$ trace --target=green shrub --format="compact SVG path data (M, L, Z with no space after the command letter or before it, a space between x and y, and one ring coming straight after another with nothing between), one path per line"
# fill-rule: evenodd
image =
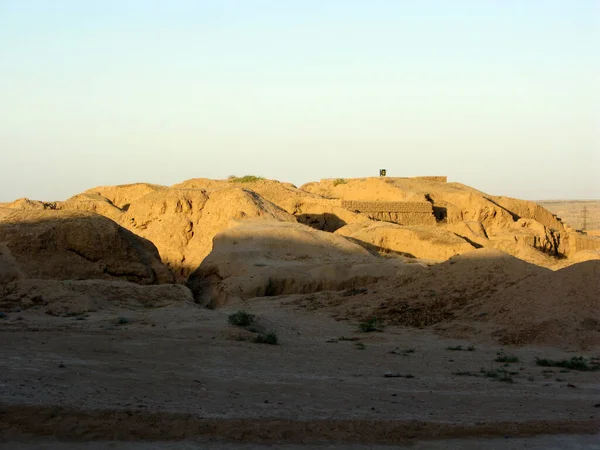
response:
M341 184L345 184L348 182L343 178L338 178L333 181L333 185L334 187L339 185Z
M254 322L255 316L243 310L240 310L235 313L228 316L229 323L235 326L244 327L250 326Z
M274 333L270 333L266 334L259 334L254 340L255 343L259 343L273 345L278 345L278 338L276 334Z
M508 355L503 352L498 352L495 361L497 362L510 363L514 363L519 362L519 358L516 356L512 355Z
M469 371L457 371L452 373L452 374L458 376L470 376L477 377L480 375L476 373Z
M230 176L229 179L231 182L242 183L247 183L259 181L264 179L264 177L251 175L246 175L242 177Z
M381 331L382 328L377 318L373 318L365 322L360 323L359 325L359 329L363 332L368 332Z
M498 381L513 383L514 381L511 375L516 375L518 372L512 372L504 369L490 370L486 370L488 371L482 369L481 373L486 377L494 379Z
M595 371L600 370L600 363L593 363L588 359L581 356L577 356L570 359L559 360L543 359L537 358L535 363L539 366L548 367L561 367L563 368L581 371Z

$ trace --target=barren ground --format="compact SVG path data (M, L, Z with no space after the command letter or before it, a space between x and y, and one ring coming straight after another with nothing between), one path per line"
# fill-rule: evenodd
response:
M191 304L155 309L118 310L89 313L86 318L48 316L34 309L11 313L0 322L0 449L110 449L258 448L274 444L279 448L377 448L484 448L600 448L600 386L598 372L580 372L535 366L535 357L563 358L580 354L538 347L504 348L505 353L518 356L519 362L505 365L493 361L501 348L492 344L475 343L475 351L448 351L447 346L469 346L472 342L446 339L424 330L388 326L383 332L361 333L353 323L335 321L323 312L297 309L284 298L257 299L242 306L258 316L258 326L277 333L281 345L275 346L236 340L245 331L227 324L227 315L241 307L235 304L214 312ZM482 371L501 369L516 372L511 383L483 376ZM411 377L384 377L387 372ZM130 323L118 324L118 317L126 317ZM361 340L339 340L341 336ZM596 348L588 356L600 354ZM461 370L471 375L455 375Z

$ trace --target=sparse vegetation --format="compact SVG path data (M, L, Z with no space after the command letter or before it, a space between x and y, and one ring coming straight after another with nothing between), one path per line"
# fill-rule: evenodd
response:
M519 373L514 371L509 371L505 369L494 369L486 370L481 368L479 372L480 373L468 371L457 371L452 373L453 375L460 376L483 377L490 378L495 380L504 382L513 383L514 381L513 376Z
M411 378L416 378L411 374L404 374L388 372L384 374L384 377L389 378L406 378L410 379Z
M228 178L230 182L243 183L249 183L264 180L264 177L252 175L244 175L246 176L239 177L235 176L231 176Z
M366 348L365 344L361 342L357 342L355 345L356 349L359 350L364 350Z
M7 317L7 316L4 312L0 312L0 319L3 319Z
M567 369L582 371L596 371L600 370L600 360L594 359L594 360L586 358L582 356L577 356L570 359L557 360L547 359L543 359L537 358L535 363L539 366L546 367L561 367Z
M394 354L405 356L407 356L410 354L415 352L415 349L412 348L401 350L398 348L396 348L396 349L389 352L389 353Z
M502 352L498 352L495 360L496 362L509 363L514 363L519 362L519 358L517 356L511 355L507 355L506 353Z
M278 345L278 338L276 334L272 332L271 333L263 334L259 334L259 335L255 337L254 342L257 343L273 345Z
M368 292L368 289L364 288L351 288L353 289L349 289L341 293L340 295L345 297L352 296Z
M473 345L468 346L470 347L463 347L462 345L459 345L455 346L450 346L446 348L446 350L451 351L475 351L475 346Z
M519 373L514 371L509 371L505 369L485 370L481 368L481 372L485 377L494 379L498 381L513 383L514 382L513 375L517 375Z
M479 375L479 374L474 372L468 371L457 371L452 373L452 374L458 376L469 376L478 377Z
M360 323L359 325L359 329L363 332L367 332L382 331L382 326L377 318L373 318L365 322Z
M347 182L348 181L343 178L338 178L333 181L333 185L334 187L339 185L342 184L346 184Z
M251 325L254 321L255 317L254 315L242 310L240 310L228 316L228 320L231 325L242 327L247 327Z
M122 316L121 316L117 319L117 323L120 325L129 324L131 322L129 318Z

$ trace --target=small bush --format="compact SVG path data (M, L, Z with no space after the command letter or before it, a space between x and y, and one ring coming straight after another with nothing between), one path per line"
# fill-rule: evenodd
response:
M126 317L125 317L122 316L117 319L117 323L120 325L128 324L130 323L130 319L129 319Z
M366 348L365 344L361 342L357 342L355 345L355 348L358 350L364 350Z
M519 358L516 356L512 355L508 355L503 352L498 352L495 361L497 362L510 363L514 363L519 362Z
M577 356L570 359L559 360L543 359L537 358L535 363L539 366L548 367L561 367L567 369L582 371L595 371L600 370L600 363L593 363L588 359L581 356Z
M416 378L411 374L404 374L389 372L388 372L384 374L384 377L389 378L408 378L406 379Z
M446 350L451 351L475 351L475 349L474 345L469 345L471 346L467 347L466 348L461 345L456 345L458 346L451 346L446 348Z
M254 340L255 343L267 344L272 345L278 345L278 339L276 334L274 333L270 333L266 334L259 334Z
M363 332L368 332L381 331L382 328L377 318L373 318L365 322L360 323L359 325L359 329Z
M235 313L228 316L229 323L235 326L244 327L250 326L254 322L255 316L242 310L240 310Z
M485 377L494 379L498 381L513 383L514 381L511 375L515 375L519 372L514 372L503 369L491 370L486 370L488 371L482 369L481 372Z
M389 352L389 353L394 354L405 356L407 356L412 353L415 353L415 349L411 348L402 350L400 348L396 348L396 349Z
M470 376L477 377L480 375L476 373L469 371L457 371L452 373L452 374L458 376Z
M7 316L4 312L0 312L0 319L3 319L7 317Z
M339 185L341 184L345 184L348 182L343 178L338 178L333 181L333 185L334 187Z
M246 175L242 177L230 176L229 179L231 182L242 183L249 183L259 181L264 179L264 177L251 175Z

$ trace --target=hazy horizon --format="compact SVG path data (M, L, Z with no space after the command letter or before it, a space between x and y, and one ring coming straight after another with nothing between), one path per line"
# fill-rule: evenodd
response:
M443 175L488 193L534 200L600 199L600 2L594 0L460 1L314 1L224 0L220 2L115 0L100 2L21 0L0 0L0 203L23 197L42 200L61 200L94 186L143 182L169 185L195 177L218 178L249 174L300 184L325 178L376 176L381 167L391 176Z

